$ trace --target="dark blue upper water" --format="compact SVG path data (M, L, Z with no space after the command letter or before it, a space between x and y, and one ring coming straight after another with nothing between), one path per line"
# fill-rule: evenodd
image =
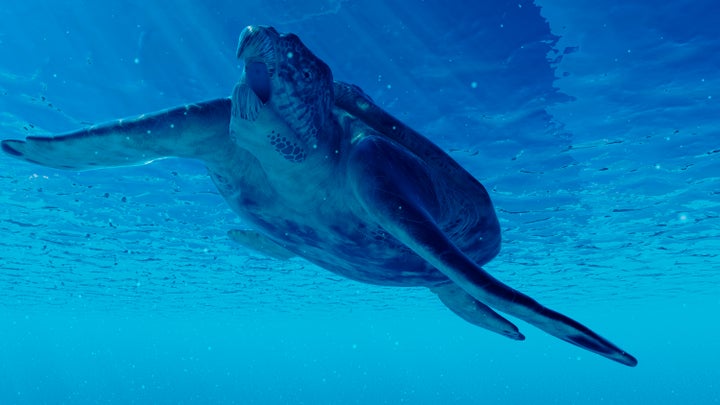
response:
M638 368L626 368L572 346L521 323L526 342L510 341L461 321L425 289L384 288L347 281L298 259L282 262L251 253L228 240L225 232L244 225L224 204L199 162L166 159L147 166L77 173L59 171L0 157L0 404L157 403L319 404L552 403L720 403L720 148L720 3L711 0L653 1L359 1L355 0L261 1L85 1L51 2L30 0L0 5L0 140L59 133L108 120L228 95L242 70L235 56L237 37L246 24L265 24L296 34L332 68L335 78L359 85L380 105L448 151L489 189L503 227L504 249L485 269L505 282L594 328L640 359Z

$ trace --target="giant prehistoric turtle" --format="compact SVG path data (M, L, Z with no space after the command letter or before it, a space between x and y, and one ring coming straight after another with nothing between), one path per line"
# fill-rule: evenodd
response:
M490 308L521 319L561 339L621 363L634 367L636 359L582 324L545 306L501 282L482 269L500 250L501 232L493 206L484 187L440 148L381 109L357 87L333 80L331 70L293 34L280 34L271 27L250 26L241 33L237 57L245 61L244 71L231 96L108 123L59 136L2 141L2 149L12 156L37 164L66 170L84 170L143 164L165 157L193 158L204 162L216 187L232 209L254 228L228 232L232 239L277 257L298 256L344 277L367 283L394 286L425 286L434 292L447 307L467 321L516 340L525 339L516 326Z

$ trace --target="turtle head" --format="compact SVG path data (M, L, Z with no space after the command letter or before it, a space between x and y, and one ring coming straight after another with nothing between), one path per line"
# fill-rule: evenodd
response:
M237 57L243 61L245 66L242 76L233 93L233 117L252 121L256 119L263 108L270 108L295 132L295 136L307 147L316 147L320 135L329 123L333 102L333 81L331 69L310 51L295 34L280 34L273 27L249 26L240 35Z

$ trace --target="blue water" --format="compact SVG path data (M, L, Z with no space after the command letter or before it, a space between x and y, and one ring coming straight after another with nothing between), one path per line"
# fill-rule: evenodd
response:
M59 171L0 157L0 404L156 403L318 404L553 403L720 403L720 122L720 2L709 0L667 2L562 0L461 2L457 1L212 1L80 1L55 2L31 0L0 5L0 140L62 132L95 123L229 94L242 69L234 57L238 33L248 24L264 24L295 33L331 67L337 79L357 83L383 107L439 144L488 187L500 217L504 240L503 252L485 268L507 283L589 325L637 357L640 365L631 369L564 343L518 321L527 341L514 342L467 324L448 311L427 290L376 287L348 281L298 259L280 262L247 251L226 239L226 231L243 225L220 198L198 162L165 159L147 166L79 173Z

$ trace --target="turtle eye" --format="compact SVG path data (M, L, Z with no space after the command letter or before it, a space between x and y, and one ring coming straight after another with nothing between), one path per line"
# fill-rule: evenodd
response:
M307 81L311 81L313 77L313 72L309 69L308 68L304 68L302 71L303 78Z

